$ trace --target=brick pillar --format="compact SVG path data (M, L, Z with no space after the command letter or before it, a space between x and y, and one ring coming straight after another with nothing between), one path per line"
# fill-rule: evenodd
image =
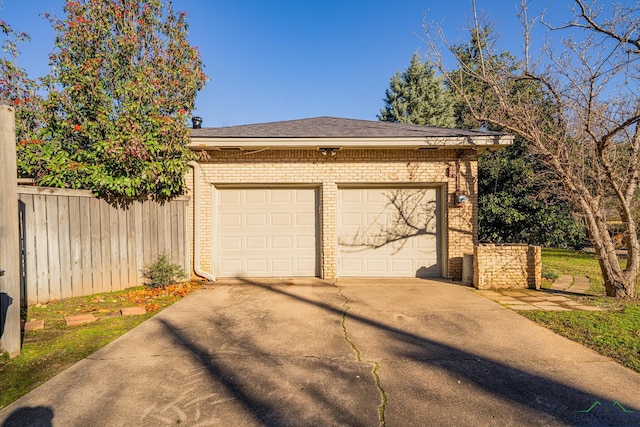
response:
M336 278L337 272L336 259L337 261L337 238L336 231L337 225L336 221L337 209L337 186L335 182L324 182L321 187L320 208L321 240L321 277L326 280L332 280Z
M540 289L542 281L541 254L541 247L539 246L530 245L528 248L527 260L528 280L528 284L529 288Z

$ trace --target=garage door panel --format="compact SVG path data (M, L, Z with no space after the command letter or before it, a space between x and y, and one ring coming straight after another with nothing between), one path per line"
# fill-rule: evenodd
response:
M371 191L364 193L365 195L365 199L366 203L373 203L377 204L381 203L386 204L388 201L387 193L386 192L378 191Z
M312 258L307 258L309 259L296 259L295 261L296 265L296 269L299 271L306 271L315 270L316 266L316 260Z
M313 203L315 204L316 197L314 192L312 192L305 190L298 190L294 192L294 193L296 200L296 202L301 203Z
M238 250L242 249L243 245L242 244L242 238L240 237L225 237L223 238L222 238L220 243L222 248L226 250Z
M359 204L362 203L362 193L356 192L342 192L341 191L339 201L340 199L341 204L345 205L349 203Z
M316 245L316 241L315 238L308 236L297 236L296 239L296 248L301 249L315 249Z
M248 189L218 189L218 208L219 226L216 231L217 251L217 276L224 277L247 276L252 277L313 276L317 275L317 191L313 189L271 188L256 188Z
M393 259L392 262L392 270L396 272L401 272L410 271L413 267L413 265L412 260L408 259Z
M246 262L246 269L252 271L266 271L268 265L267 260L263 259L247 259Z
M374 273L378 273L387 271L389 269L387 260L381 259L366 259L365 264L366 268L366 272L367 271Z
M254 249L266 249L268 248L267 241L268 241L267 237L263 236L249 236L247 237L246 238L246 245L243 247ZM240 247L236 249L242 249L242 247ZM240 241L242 240L241 238Z
M228 271L241 270L242 268L242 263L243 262L238 259L219 259L219 264L220 268L226 271Z
M223 226L228 227L241 226L242 224L242 218L240 215L234 214L223 214L225 215L220 215L220 225Z
M316 214L314 213L297 213L295 216L295 225L300 226L315 226L316 220Z
M224 192L219 194L219 199L220 203L228 204L233 203L237 204L241 203L242 198L242 194L237 192Z
M433 246L433 240L428 238L426 239L416 239L415 242L416 248L421 250L425 253L434 253L437 251L436 250Z
M440 277L441 273L438 248L437 219L437 190L432 188L385 189L381 188L348 188L339 190L338 227L338 272L339 276L424 277ZM361 204L351 202L355 200L362 200Z
M363 271L362 266L362 259L347 259L342 259L341 266L341 275L348 275L348 273L358 273Z
M291 236L276 236L271 239L272 244L271 245L272 250L273 249L294 249L293 245L292 238Z
M249 213L244 215L244 225L248 227L263 227L267 225L267 215L262 213Z
M244 203L249 204L263 204L267 203L268 193L261 189L251 189L247 190L244 190L244 196L242 199Z
M357 226L362 223L362 214L356 213L344 213L340 218L341 220L339 225L348 226Z
M271 268L274 273L280 273L285 274L288 272L293 270L293 260L289 258L284 258L282 259L275 259L271 260Z
M271 215L271 220L270 224L273 226L292 226L293 224L292 218L292 214L288 213L275 213Z
M274 204L280 203L290 205L293 201L293 197L295 197L293 193L294 192L271 192L270 195L270 202Z
M392 221L388 214L379 213L369 213L361 215L361 221L364 216L364 223L359 223L364 225L368 228L374 230L379 230L382 226L387 225L391 225Z

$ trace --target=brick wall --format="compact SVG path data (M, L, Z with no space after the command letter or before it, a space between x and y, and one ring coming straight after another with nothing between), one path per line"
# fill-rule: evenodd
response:
M531 245L505 245L483 244L474 247L474 287L479 289L518 288L530 288L539 289L541 282L541 247Z
M440 231L443 242L442 261L446 268L445 277L460 280L462 273L462 254L472 252L477 239L477 159L474 151L468 150L339 150L335 156L325 156L316 149L303 150L213 151L196 151L202 171L200 179L201 186L198 190L201 208L200 234L201 266L205 271L212 272L214 264L212 247L213 225L212 211L216 186L233 185L278 184L283 185L313 185L319 190L320 236L320 261L322 278L331 279L336 278L336 224L337 192L340 185L362 185L387 183L435 186L442 189L444 210L443 221L449 225ZM468 196L468 200L463 207L456 207L454 194L456 189L456 176L455 171L458 155L460 171L458 179L460 190ZM193 175L187 176L187 186L193 187Z

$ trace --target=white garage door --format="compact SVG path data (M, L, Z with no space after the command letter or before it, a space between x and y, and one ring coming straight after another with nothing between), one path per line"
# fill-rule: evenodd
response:
M245 189L229 188L218 190L218 207L217 248L217 277L236 277L241 276L258 277L317 276L317 249L316 189L266 188L257 188Z
M441 277L439 254L439 203L438 190L433 188L400 188L392 189L370 188L341 188L339 192L338 235L338 273L340 277Z

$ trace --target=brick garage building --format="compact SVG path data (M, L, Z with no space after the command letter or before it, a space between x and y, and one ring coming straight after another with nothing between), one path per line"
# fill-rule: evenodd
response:
M238 277L318 277L331 280L340 277L412 277L461 278L463 253L472 253L477 240L477 159L479 154L511 144L513 138L502 133L438 128L415 125L321 117L308 119L218 128L193 129L191 147L197 158L187 182L193 198L192 210L195 270L213 278Z

